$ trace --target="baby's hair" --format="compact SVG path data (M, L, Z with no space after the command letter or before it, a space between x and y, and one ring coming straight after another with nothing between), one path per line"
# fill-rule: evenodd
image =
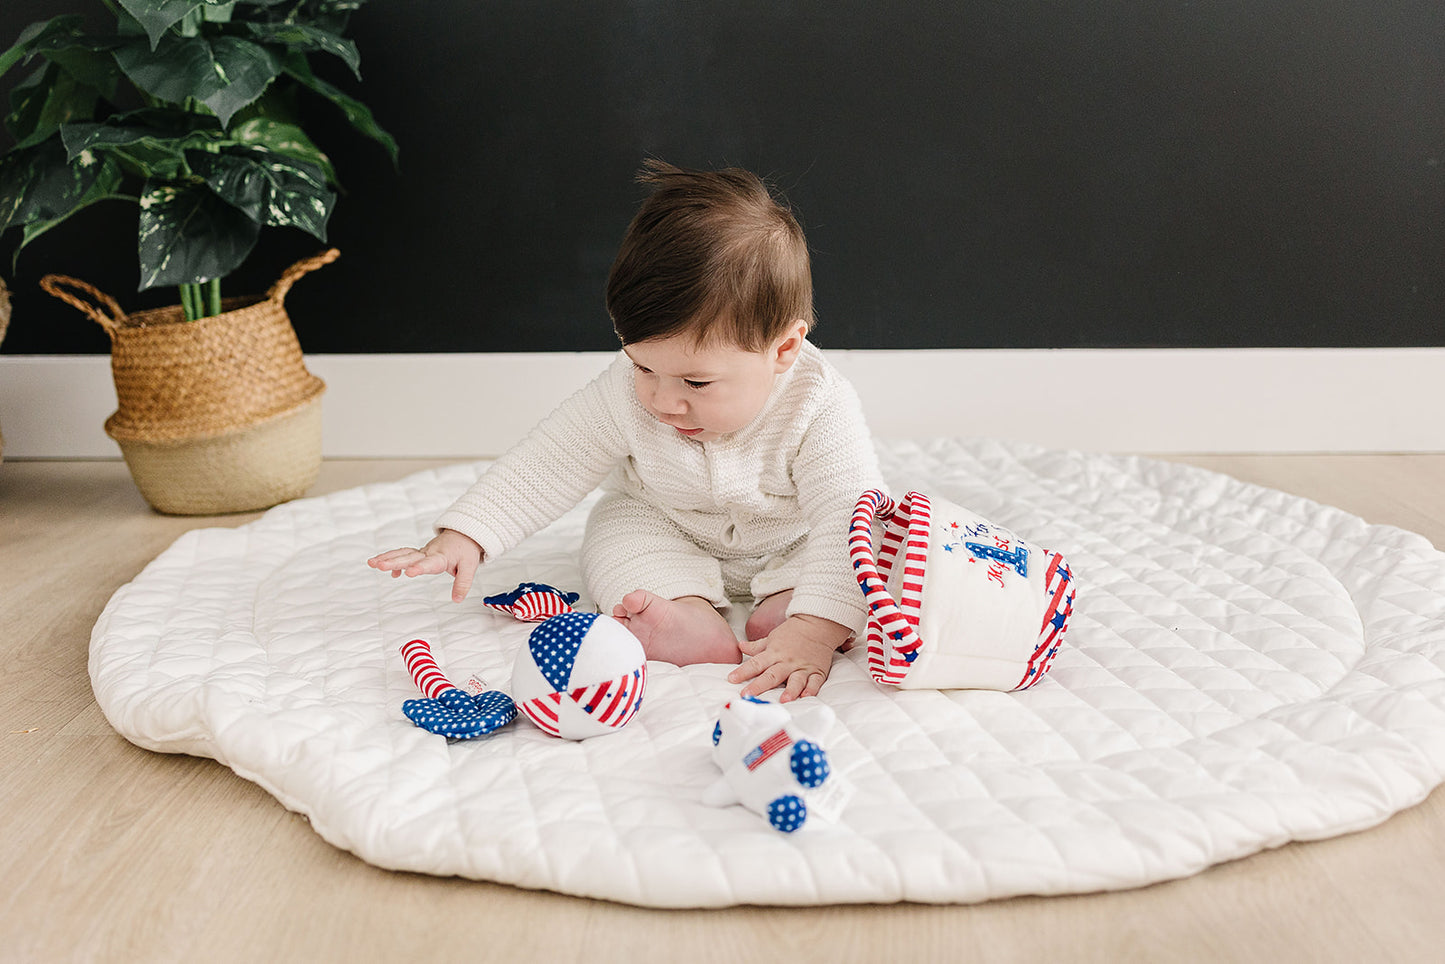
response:
M630 225L612 267L607 284L607 308L623 345L688 333L698 345L729 344L752 352L766 349L798 319L815 325L809 253L802 229L788 207L756 175L736 167L712 172L682 169L657 159L648 159L637 179L654 187Z

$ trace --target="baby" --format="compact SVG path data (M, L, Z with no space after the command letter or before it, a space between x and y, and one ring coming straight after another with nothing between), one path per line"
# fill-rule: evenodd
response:
M422 548L400 548L374 556L368 565L394 575L451 574L454 602L465 598L477 568L561 516L601 483L605 492L588 517L580 559L589 594L640 639L648 658L673 663L740 663L727 678L752 696L782 686L782 702L819 693L837 649L865 625L865 603L849 563L846 543L851 511L860 493L883 484L856 392L806 338L814 319L809 254L800 225L757 177L743 170L692 171L650 160L639 177L654 188L629 227L607 281L607 306L623 349L607 370L556 408L436 521L438 535ZM731 598L751 596L754 605L740 643L725 616Z

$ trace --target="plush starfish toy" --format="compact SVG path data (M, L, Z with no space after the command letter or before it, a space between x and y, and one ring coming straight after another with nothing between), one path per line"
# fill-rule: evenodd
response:
M453 739L464 740L484 735L512 721L518 715L513 699L497 690L471 693L454 685L443 673L431 654L429 644L422 639L413 639L400 648L413 680L427 698L406 700L402 705L403 713L422 729ZM476 690L481 691L481 685L472 679Z

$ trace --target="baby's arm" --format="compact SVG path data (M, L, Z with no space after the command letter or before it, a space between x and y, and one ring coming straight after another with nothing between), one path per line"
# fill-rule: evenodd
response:
M782 702L817 694L828 676L835 653L854 633L848 624L862 622L863 600L849 563L847 535L855 500L863 491L883 485L874 451L855 391L839 378L830 388L829 402L815 415L791 467L798 494L799 509L809 526L809 535L800 555L802 574L787 608L793 613L763 639L738 644L748 658L727 678L734 683L752 680L742 691L743 696L757 695L777 686L785 686Z
M821 617L799 613L788 617L763 639L739 643L739 647L750 657L728 675L728 680L734 684L752 680L740 693L744 696L756 696L779 686L785 687L779 702L788 702L801 697L817 695L829 673L835 652L853 633L848 627Z
M485 555L479 544L466 535L451 529L442 529L437 536L420 549L412 548L399 548L382 553L368 560L368 566L383 571L390 571L393 577L446 573L454 576L452 598L453 602L461 602L468 593L476 571Z

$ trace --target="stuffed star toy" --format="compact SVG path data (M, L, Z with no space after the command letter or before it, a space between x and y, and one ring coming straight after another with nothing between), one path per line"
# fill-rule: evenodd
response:
M472 693L455 686L443 673L433 657L428 642L415 638L404 645L401 650L409 672L426 698L406 700L402 707L403 713L419 727L451 739L464 740L484 735L512 721L518 715L514 701L505 694L495 690L482 692L481 684L471 681L478 692Z
M484 597L483 604L525 622L540 622L558 614L573 612L573 604L581 597L575 592L566 592L544 584L527 582L508 592Z
M752 697L742 697L725 704L713 730L714 760L723 770L722 776L704 794L703 803L719 807L740 804L764 816L775 829L787 833L800 829L809 818L808 797L828 780L831 771L826 753L816 740L808 739L787 708Z

